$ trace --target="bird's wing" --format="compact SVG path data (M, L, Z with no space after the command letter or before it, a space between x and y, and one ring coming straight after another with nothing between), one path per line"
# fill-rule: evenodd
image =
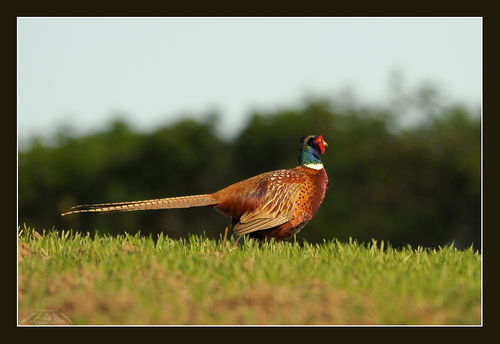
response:
M268 189L266 195L263 200L262 205L252 211L241 216L239 222L235 225L234 230L237 235L244 235L256 231L272 228L280 225L289 221L293 218L295 210L297 197L299 196L301 185L299 182L292 183L284 182L274 182L268 184Z

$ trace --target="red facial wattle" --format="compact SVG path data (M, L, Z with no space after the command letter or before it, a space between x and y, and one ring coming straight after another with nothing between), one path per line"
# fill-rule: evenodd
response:
M321 154L324 154L327 146L329 145L324 141L323 136L322 137L321 135L317 137L314 142L316 143L320 150Z

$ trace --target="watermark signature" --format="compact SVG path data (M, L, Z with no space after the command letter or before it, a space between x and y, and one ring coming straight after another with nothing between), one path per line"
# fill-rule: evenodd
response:
M21 321L20 325L68 325L73 323L65 314L58 310L37 310L29 315Z

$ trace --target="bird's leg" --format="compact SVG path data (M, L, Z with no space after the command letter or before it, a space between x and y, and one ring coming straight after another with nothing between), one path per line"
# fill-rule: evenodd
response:
M232 232L232 236L236 238L234 242L233 247L229 250L231 251L235 249L239 246L239 241L242 237L241 235L237 235L237 234L233 232L233 230L236 224L238 223L239 219L235 219L232 217L230 217L230 223L228 227L227 226L224 235L223 243L225 243L229 234L229 232Z
M222 243L222 247L224 247L227 240L228 240L228 236L229 234L232 230L233 229L236 222L231 216L229 219L229 225L225 227Z
M226 226L225 229L223 237L223 245L226 242L228 233L230 227L228 226Z
M239 247L239 243L240 239L244 236L242 235L235 235L237 236L235 241L234 242L233 246L231 250L231 251L237 249Z

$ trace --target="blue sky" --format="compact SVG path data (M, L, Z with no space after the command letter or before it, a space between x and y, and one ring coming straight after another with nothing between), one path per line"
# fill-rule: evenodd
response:
M480 104L482 89L482 18L441 18L426 18L18 18L18 134L21 141L35 134L49 136L62 124L68 124L82 132L102 127L117 113L126 114L130 123L140 129L150 129L157 125L172 122L188 114L200 117L212 108L220 111L223 132L230 133L239 130L251 109L267 109L299 103L307 94L328 95L350 87L364 102L379 102L388 97L388 77L394 70L401 71L410 86L431 80L444 91L449 98L475 106Z

